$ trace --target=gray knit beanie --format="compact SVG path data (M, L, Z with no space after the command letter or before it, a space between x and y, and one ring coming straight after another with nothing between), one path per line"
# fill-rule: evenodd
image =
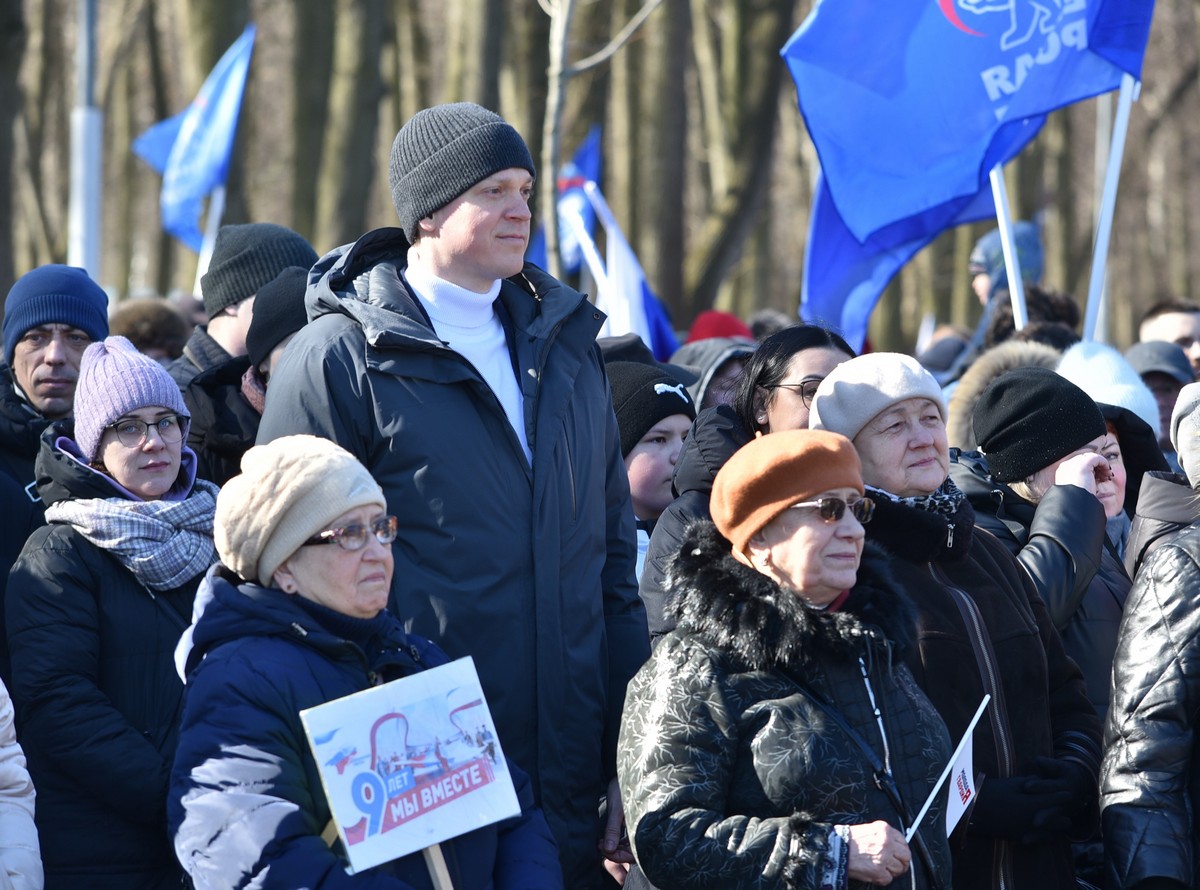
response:
M400 224L410 244L415 240L419 221L452 201L480 181L500 171L511 168L521 168L536 176L533 160L524 141L514 128L493 112L473 103L451 103L424 109L413 116L398 132L391 149L389 177L393 201Z
M812 401L809 422L809 428L836 432L852 440L874 417L899 402L912 398L924 398L933 401L944 421L946 412L941 389L932 375L914 358L901 353L868 353L846 361L836 367L820 384Z
M1171 419L1170 439L1176 451L1179 465L1187 476L1192 489L1200 489L1200 410L1200 382L1186 385L1180 390Z
M310 244L299 234L283 226L267 223L221 226L218 232L208 270L201 278L201 288L206 314L210 320L226 308L237 304L251 297L288 267L299 266L309 270L320 259Z
M369 504L386 510L384 494L367 469L349 452L329 440L311 435L292 435L249 449L242 458L241 473L228 481L217 496L214 524L214 540L221 562L246 580L273 587L274 572L309 540L344 513Z

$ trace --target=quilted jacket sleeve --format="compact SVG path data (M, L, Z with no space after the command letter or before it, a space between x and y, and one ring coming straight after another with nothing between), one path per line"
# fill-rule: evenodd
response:
M1196 750L1195 720L1200 707L1200 611L1196 607L1196 591L1200 589L1200 569L1196 557L1200 547L1165 544L1152 552L1142 567L1126 602L1113 669L1112 699L1105 732L1105 754L1101 778L1101 802L1109 887L1132 887L1151 877L1169 877L1191 887L1195 872L1193 819L1187 779L1194 769ZM1188 537L1194 544L1199 540L1189 533Z
M410 884L373 870L349 877L339 857L320 839L328 814L319 785L314 789L304 765L304 736L293 707L284 694L243 655L224 660L219 671L203 663L190 678L168 803L168 824L177 855L198 889L223 887L308 888L389 888L409 890Z
M737 755L737 718L721 686L720 673L704 653L689 649L685 653L668 637L629 685L619 748L619 775L631 842L639 864L652 883L689 890L732 887L762 890L769 888L815 888L820 886L821 864L833 825L791 817L765 818L725 814L725 803Z
M12 703L7 690L0 681L0 886L12 887L16 890L39 890L43 885L43 874L38 837L34 821L35 791L26 768L25 757L15 737Z

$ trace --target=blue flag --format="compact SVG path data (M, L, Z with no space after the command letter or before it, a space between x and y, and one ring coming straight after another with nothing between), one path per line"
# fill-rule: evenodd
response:
M164 176L160 201L163 228L196 252L200 251L203 239L199 224L203 200L217 187L226 181L242 99L256 32L255 25L250 24L218 62L187 109L180 114L152 126L134 141L132 150Z
M857 313L869 312L886 282L917 251L946 227L987 216L992 210L986 181L991 167L1011 159L1036 134L1048 111L1116 88L1125 71L1138 78L1153 11L1153 0L938 0L880 3L869 0L822 0L782 51L798 88L800 107L820 158L824 180L814 208L805 275L805 299L822 303L821 316L828 321L845 316L829 307L854 295ZM814 318L815 309L806 305L801 314ZM865 331L866 315L853 324Z
M564 274L577 274L583 261L581 246L573 228L566 223L564 214L577 214L582 221L587 235L594 237L595 225L595 213L584 193L584 185L589 181L599 183L601 172L601 127L595 124L570 161L561 166L557 183L559 223L559 250ZM526 254L526 260L546 269L547 261L545 235L540 224L532 235Z

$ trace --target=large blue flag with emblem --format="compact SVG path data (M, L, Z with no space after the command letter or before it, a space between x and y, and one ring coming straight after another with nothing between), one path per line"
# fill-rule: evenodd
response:
M163 175L160 203L163 228L198 253L202 247L203 237L199 224L203 201L216 187L225 183L256 32L255 25L249 25L217 63L191 104L182 113L152 126L134 141L132 150Z
M802 315L840 327L853 345L861 344L870 310L894 272L943 229L993 213L987 179L990 169L1011 159L1033 138L1050 110L1117 88L1124 72L1139 78L1153 11L1153 0L912 0L885 4L873 0L822 0L782 50L798 89L800 108L822 164L823 178L814 207L808 245Z

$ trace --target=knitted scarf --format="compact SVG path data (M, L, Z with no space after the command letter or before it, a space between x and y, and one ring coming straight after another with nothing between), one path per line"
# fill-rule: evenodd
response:
M907 497L900 497L880 489L868 486L868 494L875 498L881 498L916 509L949 517L955 516L966 497L948 475L945 482L930 495Z
M120 498L71 499L54 504L46 509L46 521L70 524L91 543L114 554L127 569L146 587L158 591L173 589L206 570L216 559L213 531L217 485L197 478L190 496L182 500L137 501Z

